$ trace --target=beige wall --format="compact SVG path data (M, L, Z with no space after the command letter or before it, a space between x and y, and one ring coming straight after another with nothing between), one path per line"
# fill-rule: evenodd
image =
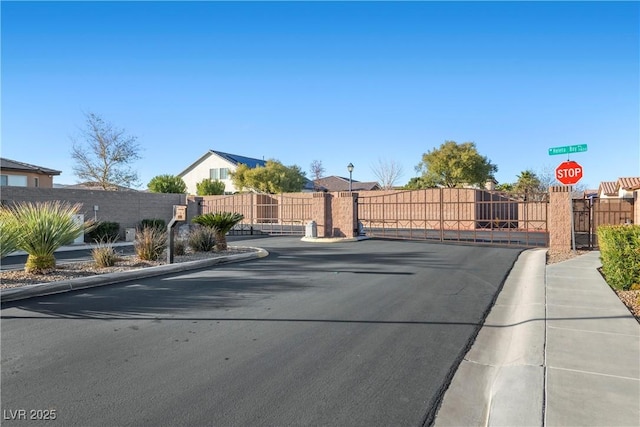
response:
M27 187L36 187L36 178L38 181L38 188L53 188L53 176L44 174L40 174L28 172L19 172L15 171L1 170L2 175L13 176L27 176Z
M102 221L118 222L120 226L120 236L125 238L125 228L135 228L142 219L160 218L167 223L172 219L174 205L186 204L186 195L176 194L164 194L140 192L129 192L90 190L52 189L17 187L3 187L0 195L3 204L10 204L14 202L29 202L62 201L73 203L81 203L82 207L79 213L84 215L85 219L95 219ZM98 206L98 210L94 212L94 206ZM188 214L194 214L188 210ZM195 206L190 211L194 210Z

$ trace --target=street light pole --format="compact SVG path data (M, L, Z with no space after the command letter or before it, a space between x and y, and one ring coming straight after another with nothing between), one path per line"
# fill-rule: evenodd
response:
M352 174L354 167L355 166L351 163L348 164L347 168L349 172L349 192L352 192Z

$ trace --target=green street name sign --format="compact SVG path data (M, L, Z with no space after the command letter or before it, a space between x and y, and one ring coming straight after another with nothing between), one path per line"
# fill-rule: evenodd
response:
M587 144L579 144L581 145L576 145L559 147L549 148L547 153L550 155L556 155L576 153L585 152L587 151Z

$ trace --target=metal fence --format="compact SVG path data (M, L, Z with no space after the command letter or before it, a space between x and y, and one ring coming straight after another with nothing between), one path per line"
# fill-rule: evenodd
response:
M201 202L200 213L205 213L225 211L241 213L245 218L230 231L231 235L265 234L276 235L304 235L306 223L311 220L311 196L300 192L293 195L282 194L278 195L246 193L226 196L205 196Z
M363 232L372 237L402 239L413 239L482 244L512 245L526 247L547 247L549 242L547 226L548 197L546 193L520 195L472 189L452 188L438 188L359 196L357 200L357 215Z
M598 247L597 230L600 225L617 225L633 223L634 213L634 200L630 198L595 198L591 199L573 199L573 213L576 248L594 249Z

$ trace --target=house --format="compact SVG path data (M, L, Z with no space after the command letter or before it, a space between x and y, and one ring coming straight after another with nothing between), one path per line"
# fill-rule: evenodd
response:
M609 181L601 182L598 191L598 198L634 198L634 191L640 189L640 177L624 177L619 179L616 181Z
M313 182L317 191L338 192L345 191L349 191L349 178L347 178L336 176L329 176L314 180ZM351 179L351 190L354 191L379 190L381 189L377 182L361 182Z
M110 191L138 191L138 190L131 188L114 184L109 186L106 190L100 183L94 182L84 182L82 183L73 184L67 185L54 185L54 188L68 189L73 190L87 190Z
M225 194L230 194L240 191L233 185L229 173L235 171L239 164L244 164L251 168L266 165L266 161L262 160L213 150L209 150L202 156L178 175L185 183L189 194L197 194L196 184L205 179L219 180L225 184Z
M61 174L61 171L21 162L16 161L4 158L0 158L0 186L8 186L40 188L53 188L53 177Z

